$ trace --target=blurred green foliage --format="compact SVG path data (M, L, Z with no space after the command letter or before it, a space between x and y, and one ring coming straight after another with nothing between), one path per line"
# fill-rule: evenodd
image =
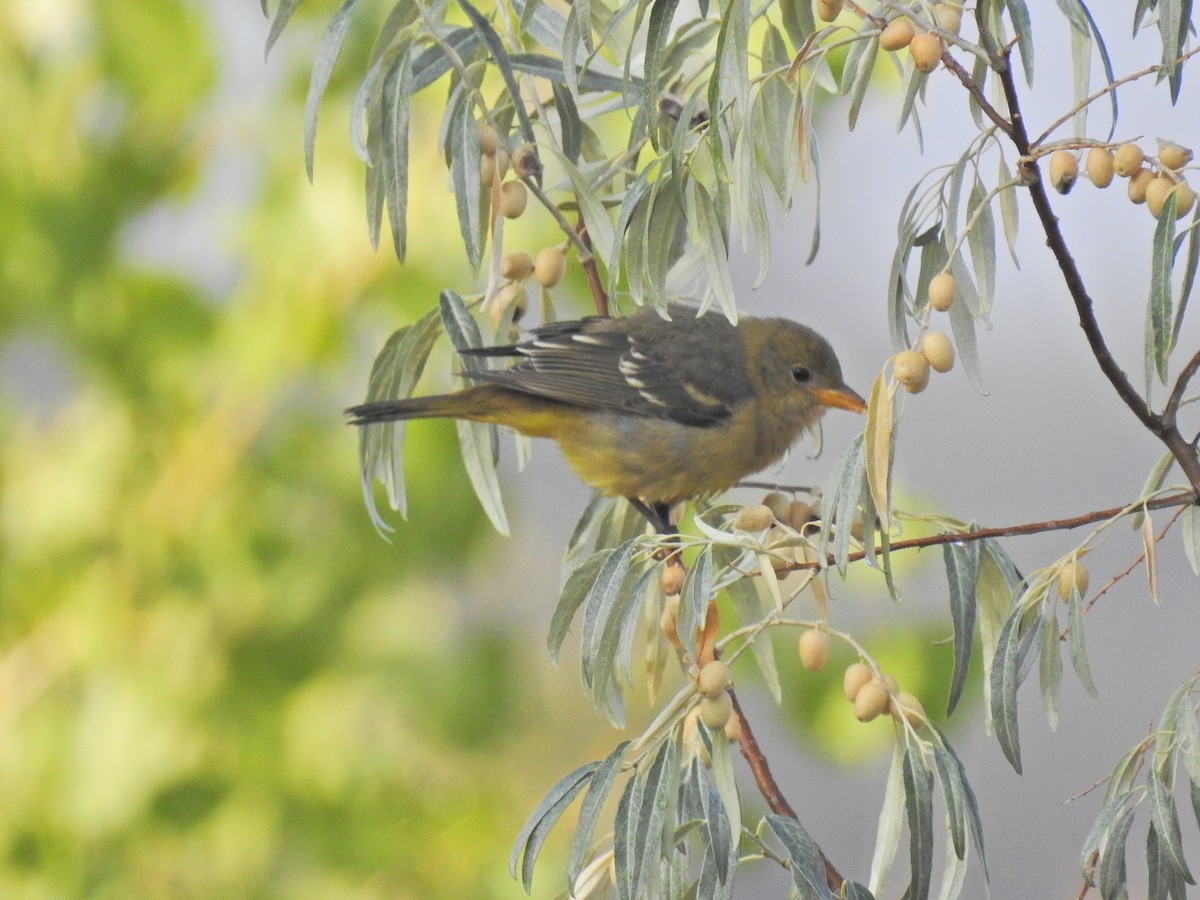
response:
M219 33L204 5L176 0L20 1L0 10L0 507L0 897L512 897L506 854L517 828L553 775L592 749L550 727L536 678L548 669L522 624L472 622L467 577L488 531L461 473L452 428L414 428L408 448L414 518L387 543L372 530L361 503L353 433L342 425L340 407L361 396L371 355L388 331L427 308L456 257L420 252L402 273L387 252L372 253L365 237L359 168L339 128L321 148L315 187L303 179L300 117L310 46L260 64L264 20L255 43ZM262 109L243 106L223 69L233 46L253 46L264 86ZM233 159L244 170L231 203L194 230L161 225L187 221L221 183ZM440 172L413 194L416 210L446 203ZM346 121L349 83L331 95L325 114ZM438 224L417 249L436 247Z

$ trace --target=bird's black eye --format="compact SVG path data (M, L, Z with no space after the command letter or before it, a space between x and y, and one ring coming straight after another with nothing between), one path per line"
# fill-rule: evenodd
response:
M795 367L790 371L795 382L800 385L806 385L811 379L812 375L810 369L803 367Z

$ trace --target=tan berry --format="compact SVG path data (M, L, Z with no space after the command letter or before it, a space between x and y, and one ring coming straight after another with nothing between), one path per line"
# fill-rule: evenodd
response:
M1058 150L1051 154L1049 170L1051 184L1057 192L1064 195L1068 194L1073 187L1078 177L1078 162L1074 154L1065 150Z
M559 284L564 276L566 267L566 255L559 247L548 247L541 250L535 259L534 275L539 284L546 288L552 288Z
M1142 150L1136 144L1126 143L1117 148L1114 159L1114 167L1117 174L1122 177L1131 177L1142 168L1144 157Z
M667 640L675 647L681 649L681 644L678 637L677 626L680 598L678 594L668 595L660 621L660 628Z
M847 700L854 702L861 688L873 679L873 673L869 666L860 662L848 666L843 677L843 692Z
M832 22L837 19L841 12L843 7L843 0L817 0L816 7L817 17L824 22Z
M928 380L929 372L929 362L921 352L910 350L905 350L895 355L892 360L894 376L898 382L911 392L917 392L924 387Z
M1176 207L1176 217L1181 218L1189 213L1193 208L1196 198L1196 194L1187 183L1181 182L1175 187Z
M1153 217L1158 218L1168 197L1176 184L1170 177L1161 174L1152 178L1147 184L1145 191L1145 199L1147 207Z
M943 373L948 372L953 366L955 359L954 348L947 335L939 331L930 331L921 340L921 352L933 370Z
M740 741L741 733L741 722L738 717L732 716L725 726L724 731L726 739L732 743L736 743Z
M669 597L678 596L685 580L685 571L682 565L674 564L669 564L664 567L659 580L664 594Z
M502 142L499 132L492 126L485 122L478 122L477 127L478 141L481 154L488 155L495 154L500 147Z
M542 165L535 145L531 143L526 143L519 146L512 154L512 163L514 171L520 178L535 178L541 175Z
M1099 188L1107 188L1111 183L1115 173L1113 153L1106 148L1094 147L1089 150L1086 160L1086 172L1093 185Z
M534 264L531 255L523 251L514 251L504 255L500 264L500 273L502 277L511 280L520 280L526 278L532 273Z
M1074 560L1065 564L1059 572L1057 584L1058 593L1064 601L1069 601L1073 592L1077 592L1081 596L1086 594L1089 582L1089 573L1086 567L1080 561Z
M795 500L790 503L787 518L788 523L795 531L802 531L805 525L814 520L815 516L813 506L805 501Z
M772 511L765 505L744 506L735 514L733 522L735 529L748 532L761 531L771 527L775 520Z
M937 311L944 312L950 309L956 297L956 282L954 276L947 272L942 272L932 278L928 290L928 300L931 306Z
M727 691L723 690L714 697L706 697L700 701L700 718L709 729L714 731L723 729L732 717L732 699Z
M1129 179L1128 190L1128 196L1131 202L1139 205L1146 202L1146 192L1150 184L1156 176L1149 170L1143 168L1134 173Z
M1161 141L1158 157L1159 161L1164 167L1173 171L1177 171L1188 165L1193 158L1193 152L1189 149L1173 142Z
M957 36L960 30L963 11L962 3L946 2L934 3L933 10L939 28Z
M937 35L927 32L914 35L909 45L910 52L916 69L924 73L928 73L934 70L940 62L943 50L942 41Z
M490 186L494 180L497 170L495 157L491 155L482 155L480 158L480 172L481 182L486 186Z
M510 306L514 306L512 321L519 321L526 311L528 306L528 298L523 284L519 282L513 282L503 286L493 299L489 309L489 316L494 330L500 327L503 316Z
M521 216L527 207L528 199L528 191L524 183L520 181L508 181L501 186L500 211L506 218L515 219Z
M880 34L880 47L886 51L896 51L908 46L915 35L915 30L910 20L905 17L900 17L890 21Z
M775 491L767 494L763 496L761 503L770 510L777 521L785 524L788 520L788 512L790 507L791 501L787 495L781 492Z
M910 726L917 728L921 727L926 721L926 715L922 705L918 698L906 691L900 691L895 696L891 706L891 714L898 719L902 716L906 719Z
M854 714L857 719L864 722L872 720L888 709L890 698L887 690L879 680L873 679L862 686L854 699Z
M730 682L728 666L722 660L713 660L701 668L697 678L697 689L704 697L715 697L726 690Z
M809 671L816 671L821 669L825 664L828 658L830 645L830 639L827 633L818 629L807 629L800 636L798 643L798 649L799 657L803 667Z

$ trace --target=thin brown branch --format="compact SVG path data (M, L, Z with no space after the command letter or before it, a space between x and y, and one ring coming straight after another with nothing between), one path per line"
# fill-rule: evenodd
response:
M1059 530L1069 530L1113 518L1128 510L1128 505L1095 511L1069 518L1048 520L1017 525L979 529L968 532L950 532L890 543L890 552L901 550L955 543L965 543L991 538L1029 535ZM1151 510L1193 504L1198 496L1193 491L1151 499L1144 504L1145 510ZM831 554L826 560L793 564L779 573L826 567L833 564L834 560ZM847 555L847 562L854 562L867 557L865 550ZM882 548L876 547L875 554L882 553Z
M592 244L582 212L580 211L577 218L575 231L582 246L586 248L586 253L581 253L579 258L590 288L598 315L603 316L610 316L609 298L602 284L592 250Z
M1162 63L1153 65L1118 79L1099 89L1079 102L1042 132L1037 138L1032 141L1032 146L1037 147L1051 134L1077 114L1081 110L1120 87L1126 84L1159 71L1162 67ZM1180 64L1200 51L1200 47L1196 47L1176 59L1175 65Z
M1047 243L1057 261L1076 309L1083 330L1097 362L1119 396L1140 422L1170 450L1195 491L1200 494L1200 460L1174 424L1153 412L1140 395L1109 349L1095 315L1093 301L1084 283L1081 272L1068 246L1053 210L1036 162L1026 160L1030 153L1031 146L1021 111L1012 68L1008 66L998 72L1010 113L1013 130L1009 135L1022 158L1021 167L1034 207L1047 239Z
M783 795L779 786L771 772L766 758L757 742L749 723L732 688L728 691L732 700L734 714L740 727L739 747L749 766L760 792L772 812L800 821L799 817ZM825 869L827 884L831 890L840 891L846 880L819 848Z
M1146 560L1147 553L1143 550L1126 568L1112 577L1083 608L1084 615L1098 602L1101 597L1120 581L1132 573L1135 568ZM1184 507L1180 507L1174 513L1160 532L1154 539L1155 544L1161 542L1167 533L1184 511ZM1069 632L1069 625L1060 634L1059 640L1065 640Z
M1162 418L1164 422L1172 426L1176 426L1176 417L1185 389L1200 367L1200 351L1197 351L1189 361L1179 375L1162 413Z
M1013 124L998 111L986 97L980 87L960 63L950 54L949 50L945 50L942 55L941 60L944 65L953 72L970 94L987 117L1002 131L1012 138L1013 130Z

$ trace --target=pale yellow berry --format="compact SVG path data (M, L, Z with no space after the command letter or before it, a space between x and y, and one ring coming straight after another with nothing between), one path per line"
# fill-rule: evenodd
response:
M935 310L944 312L950 309L956 297L956 282L954 276L947 272L942 272L932 278L928 290L928 299L930 304Z
M714 731L723 729L733 716L732 699L727 691L723 690L713 697L706 697L700 701L700 718L709 729Z
M1060 569L1057 582L1058 593L1064 601L1069 601L1073 592L1077 592L1081 596L1087 593L1089 582L1089 573L1086 567L1077 560L1072 560Z
M1114 159L1114 167L1117 174L1122 177L1131 177L1141 169L1144 161L1144 154L1140 147L1131 143L1126 143L1117 148Z
M814 519L814 510L811 504L800 500L795 500L790 503L787 518L788 525L797 531L803 531L804 527Z
M905 17L900 17L890 21L880 34L880 47L886 51L896 51L908 46L915 35L915 30L910 20Z
M933 9L936 21L939 28L957 36L960 30L963 11L963 4L953 2L940 2L934 4Z
M791 501L788 496L781 492L775 491L767 494L763 497L761 503L769 509L777 521L785 524L788 520L788 513Z
M940 62L943 50L942 40L936 35L928 32L922 32L912 37L909 47L916 69L924 73L928 73L934 70Z
M889 693L885 686L877 679L872 679L862 686L854 699L854 714L857 719L864 722L872 720L888 709L890 701Z
M503 286L494 298L489 308L489 316L494 330L499 328L505 313L509 307L513 307L512 321L519 321L528 309L528 298L523 284L519 282L513 282Z
M870 667L860 662L848 666L844 673L843 680L843 692L847 700L854 702L861 688L873 679L873 673Z
M660 578L661 587L665 595L669 597L678 596L685 581L685 571L682 565L676 564L667 564L663 569Z
M1057 192L1064 195L1068 194L1073 187L1078 177L1078 162L1074 154L1065 150L1058 150L1051 154L1049 170L1051 184Z
M724 730L726 738L730 743L736 743L740 741L741 733L741 721L738 717L732 716L726 724Z
M932 331L923 336L921 343L921 352L925 357L931 368L938 372L944 373L949 371L953 366L955 359L954 347L945 333L938 331Z
M479 147L481 154L488 155L492 155L500 148L502 140L498 131L488 123L484 122L477 122L477 130Z
M825 664L828 658L830 645L830 639L827 633L818 629L807 629L800 636L798 643L798 652L802 666L809 671L816 671L821 669Z
M1188 214L1193 208L1196 198L1196 194L1187 183L1182 182L1175 187L1176 207L1176 217L1180 218Z
M1188 165L1193 158L1193 151L1174 142L1161 141L1158 157L1159 161L1164 167L1173 171L1177 171Z
M843 7L843 0L817 0L816 7L817 17L824 22L832 22L837 19L841 12Z
M506 218L515 219L522 215L527 207L528 199L528 191L524 183L520 181L508 181L501 186L500 211Z
M1151 171L1143 168L1134 173L1129 179L1128 190L1128 196L1131 202L1139 205L1146 202L1146 192L1150 184L1156 177Z
M910 392L917 393L927 385L929 374L929 362L921 352L912 350L905 350L895 355L892 360L894 378Z
M535 259L534 275L541 286L547 288L552 288L559 284L564 276L566 267L566 259L565 254L559 247L546 247L541 250Z
M534 265L533 258L525 251L514 251L504 255L500 264L500 273L502 277L511 280L520 280L526 278L532 273Z
M735 529L750 532L766 530L774 523L774 516L771 510L764 505L744 506L735 514L733 522Z
M926 722L927 718L923 706L917 697L906 691L900 691L895 696L891 704L891 713L898 721L901 716L914 728L919 728Z
M713 660L701 668L697 678L697 689L704 697L715 697L726 690L730 682L728 666L722 660Z
M1094 147L1089 150L1086 160L1086 172L1093 185L1099 188L1107 188L1111 183L1115 173L1113 155L1111 151L1105 148Z
M1145 191L1145 199L1147 208L1153 217L1158 218L1169 195L1175 187L1175 183L1170 177L1161 174L1148 181Z

